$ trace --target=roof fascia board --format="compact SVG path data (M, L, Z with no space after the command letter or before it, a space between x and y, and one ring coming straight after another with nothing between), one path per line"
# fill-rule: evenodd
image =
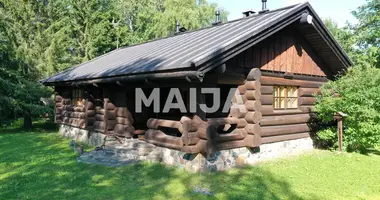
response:
M336 55L346 67L348 67L354 64L352 61L340 45L332 35L321 19L316 12L308 2L304 3L306 4L308 11L312 14L313 18L313 20L313 24L315 28L320 34L324 39L326 42L332 49ZM316 23L314 23L314 22L318 22Z

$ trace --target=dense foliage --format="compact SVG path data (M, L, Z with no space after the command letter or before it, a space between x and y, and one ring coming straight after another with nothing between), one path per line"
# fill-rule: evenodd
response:
M315 107L315 111L317 111L319 119L325 124L330 125L325 127L319 132L318 137L328 145L332 145L336 147L337 139L337 133L336 124L332 124L329 122L333 121L333 116L338 110L350 115L344 119L344 145L348 151L359 151L363 152L380 144L380 89L379 85L380 81L380 69L372 67L358 66L349 69L345 75L336 81L332 81L323 86L321 93L317 98L317 104Z
M46 113L49 109L41 103L40 98L47 98L51 96L50 90L38 84L38 80L115 49L149 40L174 34L176 21L188 30L192 30L210 25L214 19L214 15L217 5L209 3L205 0L73 0L1 0L0 5L0 100L0 124L22 116L27 121L26 126L30 126L30 117ZM227 13L222 10L222 20L226 20Z
M326 25L356 65L338 77L336 81L332 81L322 87L321 94L317 96L317 102L315 110L318 114L320 131L317 134L320 144L331 147L336 147L337 143L337 132L336 123L332 120L334 113L341 111L350 115L344 122L344 145L347 150L352 151L359 151L363 152L380 144L380 47L379 43L380 33L380 2L376 0L370 0L364 5L359 7L353 14L358 20L358 24L349 24L341 29L331 20L324 21Z

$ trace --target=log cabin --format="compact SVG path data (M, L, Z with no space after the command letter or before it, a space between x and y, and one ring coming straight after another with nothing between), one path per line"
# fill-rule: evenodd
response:
M314 96L322 85L353 64L349 58L327 29L308 2L274 10L263 10L257 13L245 12L246 17L224 23L218 21L209 27L198 30L178 33L168 37L118 49L40 81L45 85L55 87L55 122L60 125L73 127L93 133L119 138L139 138L151 144L189 154L199 154L207 156L217 151L241 148L254 148L262 145L310 137L310 129L308 125L315 100ZM221 102L232 102L228 112L219 111L207 113L199 105L210 105L212 96L196 91L196 112L183 112L173 108L168 112L153 112L153 105L143 107L141 112L136 112L136 88L141 88L145 95L151 94L154 88L160 88L161 108L172 87L178 89L183 97L183 102L187 109L192 100L188 98L190 88L219 88ZM236 90L232 95L228 95L231 88Z

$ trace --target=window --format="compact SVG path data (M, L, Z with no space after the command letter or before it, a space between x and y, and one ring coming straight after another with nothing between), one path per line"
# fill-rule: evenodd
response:
M83 105L83 99L84 93L82 89L74 89L72 95L72 101L73 105L79 106Z
M275 86L274 89L274 109L294 109L298 108L298 88L293 86Z

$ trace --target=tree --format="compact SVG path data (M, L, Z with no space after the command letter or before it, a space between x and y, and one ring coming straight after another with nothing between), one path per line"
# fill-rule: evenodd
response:
M174 34L176 20L180 21L181 25L191 30L211 25L217 4L210 4L205 0L70 0L2 0L0 4L0 56L1 60L0 67L0 121L23 117L27 128L31 125L31 118L48 111L41 103L40 98L50 96L51 90L44 88L36 82L40 79L101 55L122 46L127 46ZM222 19L226 19L226 12L222 11Z
M367 56L367 62L379 68L380 68L380 8L380 2L377 0L367 0L367 3L359 7L357 11L353 11L352 14L358 19L358 23L355 25L351 25L354 31L358 38L357 46L363 51L361 52Z
M350 114L345 121L345 136L344 145L347 150L364 152L380 144L380 117L380 87L378 87L380 80L380 64L379 60L380 56L380 46L379 42L380 32L380 2L376 0L370 0L364 5L359 7L353 14L358 20L358 24L349 24L342 28L338 28L336 24L330 20L325 21L326 25L354 62L356 66L349 69L336 81L329 81L321 90L321 94L317 96L317 100L315 110L318 114L320 122L318 125L320 129L317 135L321 142L330 146L336 146L337 139L336 128L332 118L335 112L340 111Z

